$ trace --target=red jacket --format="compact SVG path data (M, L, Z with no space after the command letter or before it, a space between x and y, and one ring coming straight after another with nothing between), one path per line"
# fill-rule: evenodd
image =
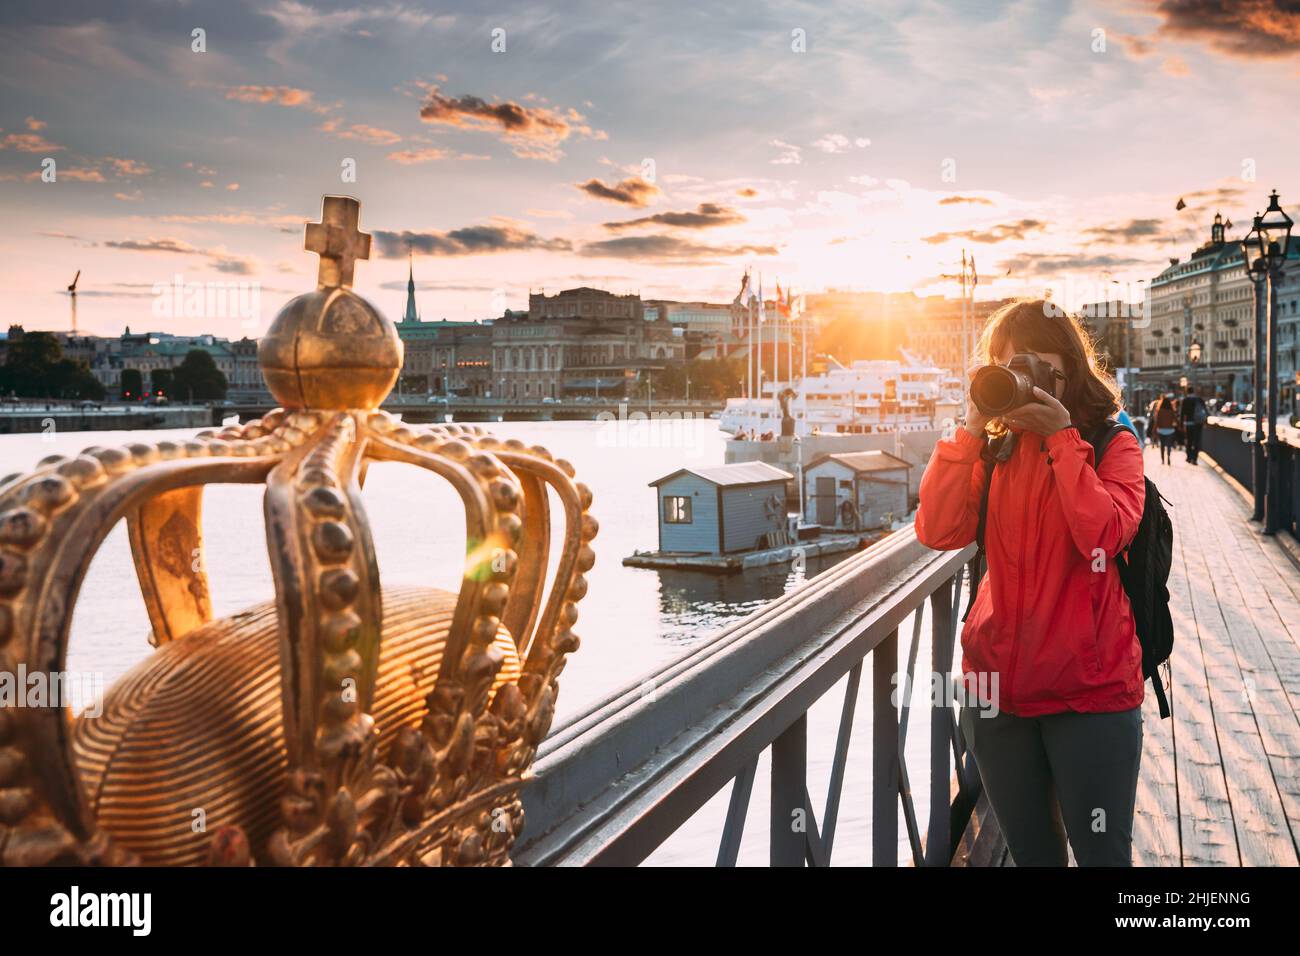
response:
M1126 429L1112 437L1098 473L1093 467L1093 447L1071 426L1046 438L1024 431L1008 461L995 468L990 490L986 539L987 572L962 632L962 669L969 691L976 690L972 676L992 692L1000 709L1025 717L1068 711L1105 712L1132 709L1143 701L1142 654L1130 605L1114 561L1135 535L1144 505L1143 459L1135 437ZM974 541L987 465L979 456L985 443L959 427L954 438L939 441L921 481L915 528L920 542L940 551L963 548Z

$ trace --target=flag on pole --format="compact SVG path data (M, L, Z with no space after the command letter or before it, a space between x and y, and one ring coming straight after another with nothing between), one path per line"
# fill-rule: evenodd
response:
M755 295L757 299L757 319L760 324L765 323L765 312L764 299L763 295L761 273L760 274Z
M740 290L737 295L736 301L743 304L748 304L748 294L750 279L748 268L743 275Z

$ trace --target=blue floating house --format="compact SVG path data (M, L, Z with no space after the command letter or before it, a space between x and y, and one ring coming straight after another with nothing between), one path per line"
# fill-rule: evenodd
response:
M748 462L701 468L682 468L650 483L656 490L658 506L659 551L704 554L720 554L770 547L784 536L787 530L786 487L794 477L785 471L763 462Z

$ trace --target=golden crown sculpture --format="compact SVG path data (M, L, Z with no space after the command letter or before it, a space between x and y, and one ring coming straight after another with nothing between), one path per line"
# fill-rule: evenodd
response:
M62 706L0 706L0 861L7 864L504 865L523 818L518 792L553 716L559 672L579 641L571 630L594 558L590 492L573 481L573 468L541 448L498 439L472 425L407 426L378 408L399 376L404 348L392 324L350 288L355 260L368 258L370 237L358 231L358 201L325 196L321 222L306 226L306 248L321 255L318 289L289 301L259 344L259 365L280 409L249 423L199 435L191 441L87 449L75 458L46 458L34 472L0 481L0 671L54 674L64 670L70 624L81 580L106 533L123 516L157 651L108 689L100 716L75 718ZM374 461L411 463L448 480L464 502L468 553L460 594L412 587L382 589L361 495L367 464ZM212 619L200 524L202 488L212 482L265 484L264 514L276 599L221 621ZM551 492L565 512L562 548L550 578Z

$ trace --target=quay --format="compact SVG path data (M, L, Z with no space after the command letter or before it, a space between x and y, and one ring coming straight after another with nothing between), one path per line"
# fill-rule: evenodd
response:
M716 864L736 866L752 802L766 805L766 818L749 829L763 829L770 865L829 865L841 831L866 839L872 865L1005 866L1011 864L948 695L917 691L918 663L949 681L956 663L959 621L969 595L974 548L938 553L922 546L908 527L842 562L642 679L622 687L551 730L523 795L527 823L512 858L520 865L594 865L643 863L718 794L726 796L725 816L719 819ZM1170 502L1175 531L1170 605L1175 629L1169 720L1161 720L1151 692L1144 702L1144 752L1134 823L1133 863L1140 866L1294 866L1300 864L1300 590L1294 519L1274 537L1250 522L1251 506L1226 460L1245 444L1232 424L1209 424L1204 447L1225 461L1204 452L1198 467L1178 456L1164 467L1154 447L1146 451L1147 471ZM838 730L826 740L809 736L809 710L823 698L839 711ZM819 747L832 753L826 778L809 778L810 751ZM867 790L846 791L845 782L860 763L871 767ZM908 759L908 735L929 732L921 758ZM929 785L915 791L910 779L926 764ZM894 695L903 675L913 693ZM923 635L929 645L928 664L919 656Z
M687 420L710 417L723 407L720 401L681 400L607 399L584 401L499 400L483 398L456 398L443 402L395 397L383 403L382 408L411 424L510 421L633 421L651 419L658 421ZM219 426L232 415L245 422L269 414L275 403L238 401L208 404L164 405L112 402L29 401L0 405L0 434L42 432L53 427L61 431L108 431Z

